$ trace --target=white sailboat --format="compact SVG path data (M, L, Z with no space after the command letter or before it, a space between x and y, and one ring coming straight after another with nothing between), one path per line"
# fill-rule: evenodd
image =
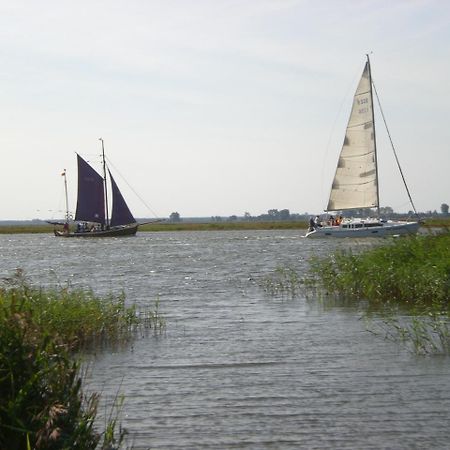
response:
M377 218L361 219L347 219L329 224L311 224L305 237L311 238L332 237L381 237L392 235L414 234L419 230L419 223L415 221L384 221L379 218L379 193L376 140L373 101L373 86L369 56L367 60L353 100L353 104L334 178L326 211L335 213L364 208L377 208ZM415 210L408 188L405 183L406 189L413 208ZM398 166L404 182L405 182L400 166ZM398 159L393 148L397 163Z

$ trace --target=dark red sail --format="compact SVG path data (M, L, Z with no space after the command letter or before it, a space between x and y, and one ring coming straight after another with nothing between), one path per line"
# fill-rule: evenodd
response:
M78 168L78 193L77 206L75 220L80 221L97 222L95 223L105 224L105 210L104 187L104 180L92 167L77 154Z
M136 222L125 201L116 183L112 176L109 170L110 180L111 178L112 194L113 199L112 203L111 226L128 225Z

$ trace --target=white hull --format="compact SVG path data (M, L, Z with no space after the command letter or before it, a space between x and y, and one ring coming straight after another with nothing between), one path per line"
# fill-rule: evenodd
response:
M363 223L356 223L352 225L347 223L336 226L327 226L319 227L314 230L307 233L304 237L311 238L356 238L379 237L413 234L417 233L420 226L419 222L389 221L374 225L373 223L369 223L366 225Z

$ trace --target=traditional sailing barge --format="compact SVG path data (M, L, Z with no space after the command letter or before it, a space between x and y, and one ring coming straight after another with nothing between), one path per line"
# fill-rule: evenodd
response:
M69 232L69 216L67 201L67 184L65 179L66 199L66 221L63 231L53 230L56 237L78 237L82 238L97 237L110 237L136 235L138 225L123 197L109 169L108 170L111 185L112 201L111 218L108 213L108 196L106 164L103 139L100 139L102 143L102 155L103 177L88 164L81 156L77 154L78 172L78 187L77 204L75 217L76 231Z

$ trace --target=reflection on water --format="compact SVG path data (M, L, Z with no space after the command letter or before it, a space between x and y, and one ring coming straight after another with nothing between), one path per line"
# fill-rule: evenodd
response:
M370 245L363 242L322 242L301 239L299 231L237 231L233 232L140 233L134 238L102 240L74 240L32 235L0 236L0 276L8 276L15 267L23 268L33 282L41 284L68 283L91 287L99 294L125 291L128 300L143 308L152 308L157 297L167 322L167 331L161 336L140 337L129 350L98 354L91 368L89 388L103 392L104 403L109 404L118 392L125 394L123 424L130 432L129 443L138 449L265 448L281 449L314 448L327 449L448 448L450 412L450 366L448 357L417 357L366 332L357 310L343 306L324 310L315 301L307 301L302 297L279 299L266 296L256 281L281 267L290 267L303 274L311 255L328 253L338 246Z

